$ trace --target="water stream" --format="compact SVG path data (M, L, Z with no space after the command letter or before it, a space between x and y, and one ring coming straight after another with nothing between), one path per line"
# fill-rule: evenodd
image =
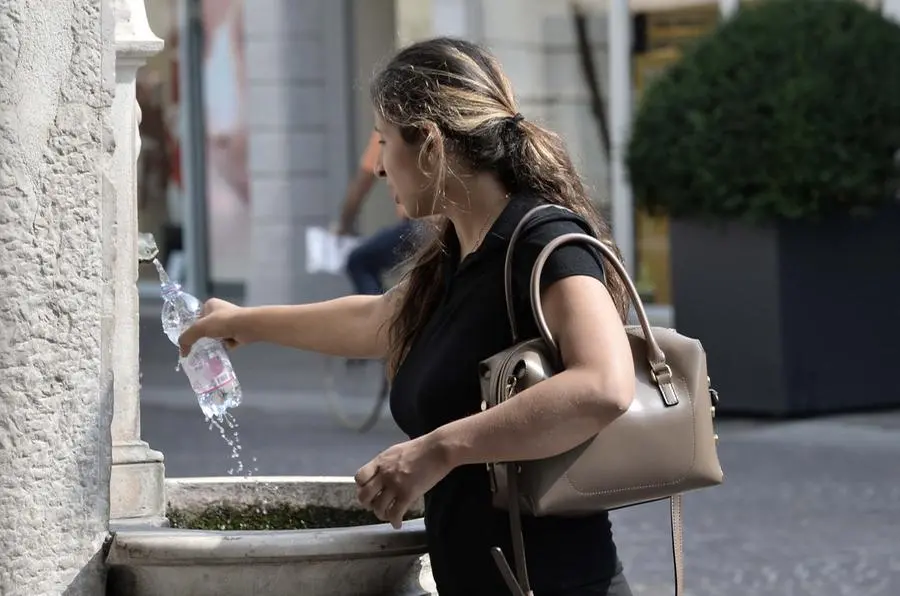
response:
M231 466L226 472L231 475L250 477L259 470L256 464L257 458L252 456L251 463L252 467L246 466L242 457L243 448L240 441L239 424L233 413L224 410L220 416L213 415L205 408L204 413L209 430L217 429L223 441L230 449ZM172 281L162 264L157 257L159 251L152 234L140 234L138 240L138 254L139 262L150 262L155 268L159 277L161 287L165 288L172 285ZM178 358L175 368L176 372L181 369L181 359ZM260 513L265 514L264 503ZM169 340L176 341L171 336ZM201 399L201 409L203 404Z

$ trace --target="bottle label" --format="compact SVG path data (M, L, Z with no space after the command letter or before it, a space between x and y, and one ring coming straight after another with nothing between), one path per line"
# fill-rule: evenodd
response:
M219 354L203 350L191 351L183 363L184 368L194 392L198 394L207 393L225 386L235 380L235 372L226 366Z

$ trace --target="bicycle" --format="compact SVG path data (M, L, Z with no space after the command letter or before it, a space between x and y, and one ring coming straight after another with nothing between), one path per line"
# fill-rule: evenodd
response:
M390 384L386 373L385 362L352 360L334 357L326 357L325 365L324 386L330 409L338 423L347 428L362 433L369 431L379 420L390 393ZM399 264L382 275L384 287L390 287L400 279L403 273L404 263ZM368 400L375 395L375 400L370 407L361 407L359 403L360 396Z
M326 356L324 385L330 411L338 423L345 428L361 433L369 432L379 421L390 392L390 385L383 362L376 360L357 360ZM374 401L367 406L362 400L371 399L374 395Z
M390 394L390 386L385 363L379 360L359 360L333 356L324 356L324 365L323 386L330 410L336 421L344 428L361 433L365 433L372 429L380 420ZM387 288L399 279L400 271L396 269L385 276ZM367 403L363 401L374 397L374 402Z

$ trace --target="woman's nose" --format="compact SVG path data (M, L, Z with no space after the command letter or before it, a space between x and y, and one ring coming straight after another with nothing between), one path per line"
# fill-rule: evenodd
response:
M387 176L383 164L383 147L379 146L379 151L377 152L376 159L374 165L374 171L377 177L383 178Z

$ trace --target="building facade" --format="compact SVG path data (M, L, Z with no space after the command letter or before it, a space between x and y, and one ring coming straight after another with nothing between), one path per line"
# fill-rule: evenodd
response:
M207 186L203 209L193 209L206 219L207 270L212 292L232 295L235 288L247 303L295 302L344 294L350 287L341 276L305 273L305 229L333 222L373 124L366 90L371 76L398 46L432 35L446 34L465 37L491 45L514 82L523 114L562 133L600 205L609 206L607 166L580 70L568 2L539 0L242 0L192 0L199 4L205 32L202 61ZM148 19L168 47L142 70L139 85L144 116L141 126L144 145L139 206L142 230L155 233L171 268L177 269L192 228L184 215L196 201L185 187L183 75L184 0L162 0L148 7ZM394 209L383 185L377 185L361 214L361 230L366 234L391 221ZM606 80L606 24L602 14L590 16L590 40L601 82ZM151 296L155 290L148 276L144 292Z
M371 75L397 47L422 38L443 34L465 37L492 47L515 85L523 114L561 133L599 205L613 214L614 231L624 248L637 285L662 323L671 320L667 221L633 210L626 180L617 179L603 151L577 49L571 2L561 0L161 0L148 4L149 22L168 47L142 71L138 86L144 110L140 218L142 230L156 233L176 269L187 237L198 231L183 214L204 218L205 282L199 291L235 296L250 304L308 301L345 294L351 286L342 276L305 272L305 229L334 222L373 123L366 90ZM707 33L721 18L737 8L736 0L631 0L625 12L607 11L607 5L622 10L626 1L587 1L590 46L613 128L624 140L631 110L652 78L677 59L684 43ZM180 131L185 131L179 73L185 2L198 4L206 33L202 52L203 106L205 115L206 187L202 210L184 189ZM361 232L368 233L391 221L394 209L383 185L377 185L361 214ZM900 0L860 0L880 4L887 13L898 14ZM612 28L608 17L626 25Z
M517 89L522 113L563 133L600 203L608 203L606 162L592 121L578 66L574 37L566 4L534 0L438 0L398 3L393 0L369 0L352 2L307 1L281 3L281 7L303 18L254 19L247 12L246 33L248 62L253 64L274 55L294 56L294 67L273 69L248 77L247 90L267 120L251 120L249 125L252 228L251 266L246 279L246 301L252 304L314 300L346 293L350 287L343 277L305 273L305 227L327 224L336 218L344 192L373 124L367 93L369 77L400 43L437 34L461 36L488 44L496 52ZM363 213L362 232L367 233L392 220L394 208L382 184L377 186ZM605 71L605 24L601 18L593 18L592 36L597 62ZM287 21L305 29L284 30Z

